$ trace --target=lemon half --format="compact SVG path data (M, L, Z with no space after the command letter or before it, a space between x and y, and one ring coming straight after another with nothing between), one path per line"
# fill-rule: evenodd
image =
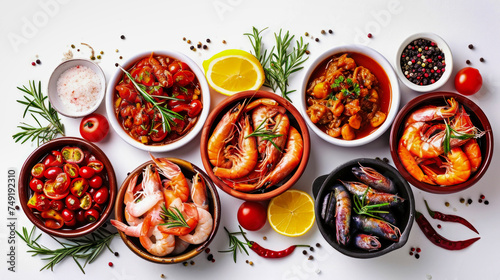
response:
M247 90L259 90L265 81L265 76L263 68L257 58L253 55L245 51L236 49L231 49L220 52L211 58L203 62L203 66L207 80L211 87L218 92L227 95L232 95L239 92Z
M292 237L301 236L311 229L315 221L314 202L311 196L305 192L297 190L287 190L287 191L271 200L268 207L268 220L272 228L277 232L283 235Z

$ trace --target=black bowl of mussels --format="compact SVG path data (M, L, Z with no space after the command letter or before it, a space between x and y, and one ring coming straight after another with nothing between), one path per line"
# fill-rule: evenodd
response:
M356 258L371 258L380 256L402 247L407 242L413 222L415 213L415 203L412 191L408 183L395 168L379 159L359 158L340 165L329 174L316 178L313 183L313 192L315 199L315 208L317 225L325 240L334 248L345 255Z

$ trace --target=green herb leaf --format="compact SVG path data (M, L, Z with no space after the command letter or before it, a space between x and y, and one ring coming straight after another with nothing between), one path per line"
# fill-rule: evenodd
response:
M281 152L282 152L281 148L276 145L272 139L282 136L284 135L282 134L276 134L276 132L272 130L268 129L266 129L263 127L268 118L266 117L253 132L246 136L245 135L245 139L253 136L254 137L262 137L263 141L268 141L277 149Z
M378 210L382 207L387 206L391 203L383 203L371 205L367 205L366 202L366 196L370 188L369 186L365 191L360 199L357 195L353 195L354 206L354 210L357 214L361 215L365 215L376 218L381 219L383 218L379 217L374 214L381 213L388 213L388 211L382 210Z
M225 226L224 229L226 232L229 238L229 248L228 250L220 251L218 252L225 253L232 253L234 262L236 263L237 257L237 252L243 253L243 251L247 255L249 255L245 245L250 246L251 246L245 235L246 234L242 229L240 225L239 227L240 231L238 232L229 232ZM245 238L246 242L244 242L240 241L235 235L237 234L241 234Z
M159 225L166 225L168 229L169 228L180 227L184 227L189 228L190 226L188 225L181 212L177 207L172 207L166 208L165 204L163 204L161 208L160 217L166 222Z

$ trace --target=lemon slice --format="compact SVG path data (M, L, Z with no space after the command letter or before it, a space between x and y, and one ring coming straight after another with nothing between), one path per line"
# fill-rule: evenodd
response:
M232 95L239 92L247 90L258 90L263 84L265 80L265 76L263 68L257 58L253 55L245 51L235 49L231 49L220 52L209 59L203 62L203 66L207 80L211 87L218 92L227 95Z
M283 235L293 237L300 236L308 232L313 225L315 220L314 206L314 202L311 196L305 192L297 190L289 190L272 199L269 204L268 209L268 220L272 228L277 232Z

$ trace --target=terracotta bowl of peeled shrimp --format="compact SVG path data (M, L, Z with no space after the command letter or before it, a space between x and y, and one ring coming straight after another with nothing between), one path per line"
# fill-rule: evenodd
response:
M452 92L434 92L419 96L410 101L398 114L392 126L390 136L390 150L395 165L404 178L415 187L428 192L440 194L447 194L462 191L472 186L480 180L487 170L492 159L494 142L492 129L487 117L478 105L466 97Z
M189 184L190 194L187 204L191 204L197 207L205 208L211 216L212 227L201 228L203 222L200 214L198 223L190 233L185 236L191 238L186 242L182 242L179 237L175 236L175 243L165 241L161 248L154 245L158 243L153 236L149 237L152 243L150 248L146 249L143 245L142 237L133 237L128 235L128 229L119 228L119 234L126 245L137 255L146 260L157 263L170 264L184 262L196 256L205 250L209 245L217 232L220 221L221 210L220 200L216 188L210 179L203 170L187 161L175 158L164 158L168 161L177 165ZM146 170L151 166L156 166L152 159L142 164L130 173L122 184L116 200L115 209L115 220L110 221L114 225L121 223L127 226L131 220L136 218L130 216L126 217L128 209L124 201L127 199L127 190L129 186L136 192L135 196L136 200L134 206L138 206L144 196L139 199L137 196L137 190L142 187L146 176ZM204 184L205 195L202 196L206 198L203 203L193 203L194 182L196 176L198 182ZM162 190L161 195L167 201L167 195L163 188L170 179L164 177L160 170ZM151 221L146 212L141 218L143 224ZM202 233L205 237L196 239L197 233ZM190 226L190 217L184 217ZM157 256L163 254L166 249L169 252L164 256ZM172 206L175 202L166 208L175 210ZM141 234L144 234L144 227L139 226L142 230ZM184 216L184 208L179 207L181 209ZM178 227L171 230L176 231ZM176 181L174 177L171 181ZM203 204L203 207L197 204ZM135 208L134 211L140 211Z
M200 145L202 161L208 175L217 186L230 195L240 199L252 201L261 201L268 200L282 193L294 185L301 176L307 164L310 152L310 140L307 126L301 115L291 103L274 93L259 90L241 92L226 99L217 106L209 116L203 128Z

